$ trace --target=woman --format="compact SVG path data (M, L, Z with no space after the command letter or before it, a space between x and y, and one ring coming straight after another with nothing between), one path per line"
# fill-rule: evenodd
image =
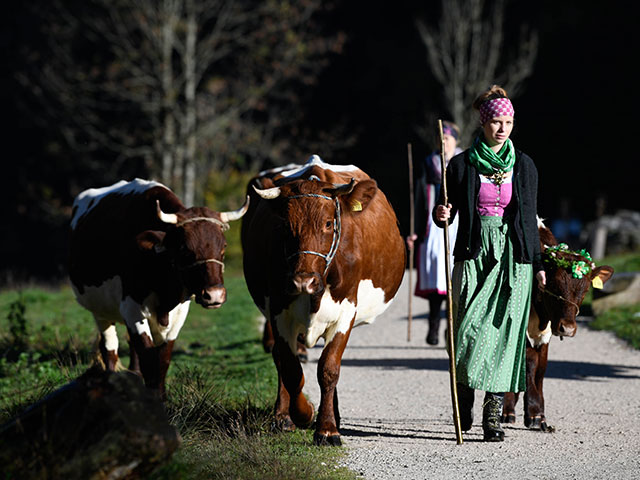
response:
M439 341L439 332L441 317L441 306L446 297L445 255L443 230L435 227L431 216L431 212L439 195L442 174L440 151L434 151L424 160L423 171L416 185L415 212L416 231L421 233L419 237L416 233L407 238L407 243L410 248L418 241L417 257L416 262L418 277L414 294L429 301L429 307L428 332L426 338L426 342L431 345L437 345ZM445 157L447 164L454 155L463 152L457 145L459 134L459 128L453 122L443 121L443 134ZM449 230L450 240L454 241L458 222L454 220Z
M485 441L503 441L504 435L500 422L504 392L524 392L526 384L525 339L534 271L542 288L546 281L540 258L540 250L536 216L537 210L537 170L531 158L513 147L510 137L514 123L514 109L504 89L493 86L474 101L473 107L479 111L481 131L469 149L453 158L447 169L448 205L444 206L442 196L433 211L434 221L441 227L459 214L459 225L454 251L455 262L452 276L454 333L458 392L462 430L469 430L473 422L474 389L485 391L482 423Z

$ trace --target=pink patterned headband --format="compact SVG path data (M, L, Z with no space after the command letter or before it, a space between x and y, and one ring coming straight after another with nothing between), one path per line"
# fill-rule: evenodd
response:
M513 117L514 115L514 109L511 101L507 98L496 98L483 102L479 109L480 115L480 123L484 125L489 120L495 117L503 116L507 115Z

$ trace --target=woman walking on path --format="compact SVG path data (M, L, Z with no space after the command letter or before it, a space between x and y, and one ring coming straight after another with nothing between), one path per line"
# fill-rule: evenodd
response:
M416 230L421 235L413 234L407 238L407 243L410 248L418 241L416 265L418 276L414 294L419 297L427 299L429 303L429 311L428 332L426 338L426 342L431 345L437 345L439 341L439 334L441 306L446 297L445 253L443 232L442 228L436 228L431 216L432 210L439 195L442 177L440 152L436 150L427 157L423 164L423 171L416 184L415 213ZM457 145L460 132L458 126L451 122L444 121L443 128L445 159L449 162L451 158L462 151ZM455 240L458 222L455 218L449 229L450 239Z
M537 170L531 158L515 148L509 138L514 124L514 109L504 89L494 86L477 97L472 106L480 113L481 131L470 148L452 159L447 168L448 205L442 205L442 197L432 212L436 225L443 226L445 221L451 222L459 213L459 226L453 254L455 261L452 277L453 311L457 382L462 431L470 430L473 422L474 389L485 391L482 423L485 441L504 441L504 432L499 423L505 392L523 392L526 386L526 335L534 271L541 287L547 282L541 262L537 222Z

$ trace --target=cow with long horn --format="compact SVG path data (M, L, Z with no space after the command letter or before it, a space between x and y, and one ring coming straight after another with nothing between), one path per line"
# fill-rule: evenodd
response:
M248 190L252 203L242 222L242 237L245 276L250 293L273 331L273 358L278 371L279 385L275 409L276 425L285 430L311 426L315 409L303 394L304 376L296 351L297 340L302 337L307 347L313 347L321 337L325 344L317 367L321 393L314 440L319 445L340 445L337 386L342 356L353 326L371 322L387 308L398 290L405 268L405 251L394 211L375 181L357 167L328 165L314 155L305 165L292 165L287 168L264 172L250 182Z
M70 234L69 275L78 302L93 314L100 333L99 346L102 360L108 370L115 370L119 363L116 323L124 323L128 329L131 355L130 369L140 374L149 388L156 390L161 397L165 397L165 377L169 366L173 345L186 318L191 298L206 309L217 309L227 300L223 277L226 242L223 232L229 228L229 222L241 218L248 209L249 198L239 210L228 212L216 212L204 207L186 208L173 192L160 183L137 179L130 182L122 181L108 187L85 190L74 200Z

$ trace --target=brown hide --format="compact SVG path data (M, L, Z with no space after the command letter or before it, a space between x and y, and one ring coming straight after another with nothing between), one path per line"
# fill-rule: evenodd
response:
M547 247L559 244L549 229L540 222L539 231L544 268L546 275L546 286L542 291L534 281L528 332L529 336L526 353L526 365L527 387L524 397L524 423L528 428L551 432L554 428L547 425L544 410L543 381L547 366L549 337L541 334L549 327L552 334L561 337L573 337L577 331L576 315L594 278L599 277L603 284L613 275L613 267L601 266L593 268L590 273L582 278L575 278L569 270L558 266L545 251ZM506 423L515 423L515 406L518 399L518 394L506 393L502 419ZM558 257L571 261L577 260L591 263L588 258L574 253L564 252L557 252Z
M324 293L329 289L331 302L338 303L346 300L357 305L358 286L362 280L370 279L374 287L383 291L385 304L394 297L401 282L405 266L405 251L394 211L374 180L360 170L337 172L317 166L310 166L299 175L285 178L278 172L268 172L250 183L247 194L251 196L250 207L242 222L242 238L245 276L249 290L256 304L265 314L274 336L264 341L274 341L272 354L279 373L279 388L275 408L276 422L284 429L309 426L313 419L313 408L302 393L304 378L299 361L283 333L279 332L275 317L284 312L300 297L308 298L308 310L300 312L302 324L321 308ZM322 392L314 438L315 444L340 444L336 385L338 380L341 358L350 334L350 329L345 333L339 333L327 340L318 365L318 379ZM254 186L260 189L279 188L278 197L266 200L255 193ZM328 267L325 255L330 252L337 236L336 222L339 217L339 245ZM338 216L335 202L340 202Z
M123 294L140 303L152 292L159 293L167 312L185 299L185 287L187 296L195 295L198 303L208 308L220 306L210 302L208 292L223 285L222 266L216 263L209 263L189 268L197 261L212 258L223 261L226 242L220 226L209 222L192 222L180 227L162 222L158 217L156 199L164 213L176 213L179 223L190 218L202 217L220 219L220 214L205 207L185 208L173 192L162 186L155 186L139 194L106 196L86 215L81 218L70 236L69 271L71 280L81 293L85 286L99 286L106 280L115 276L121 276L123 285Z
M120 278L122 286L122 300L129 298L140 305L153 294L158 304L148 306L160 326L165 327L169 324L169 312L193 295L198 303L206 308L219 308L227 298L223 283L222 264L226 243L221 224L221 214L204 207L186 208L174 193L159 183L133 191L117 191L106 194L90 205L91 209L76 219L70 235L69 264L70 278L80 297L90 287L99 287L112 278ZM170 361L172 340L156 346L146 333L138 334L129 329L131 350L131 368L143 374L146 385L164 394L164 378ZM107 350L104 335L101 335L100 349L106 369L115 370L118 361L117 350ZM178 224L168 223L159 219L158 204L164 213L169 215ZM119 316L119 304L113 304L108 318ZM122 318L113 318L113 323L126 320Z

